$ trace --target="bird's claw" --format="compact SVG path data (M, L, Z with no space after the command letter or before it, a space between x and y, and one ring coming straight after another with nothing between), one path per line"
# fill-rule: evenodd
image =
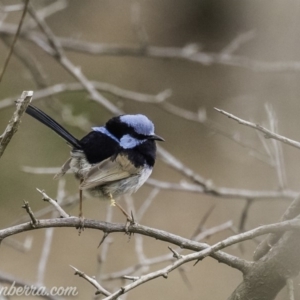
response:
M80 216L79 217L79 223L77 227L76 228L78 231L78 235L80 236L82 231L84 231L84 227L85 229L84 224L85 219L82 215Z

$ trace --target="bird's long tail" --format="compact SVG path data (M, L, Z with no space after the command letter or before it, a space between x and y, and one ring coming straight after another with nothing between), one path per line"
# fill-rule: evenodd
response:
M45 113L36 107L31 105L29 105L26 110L27 115L28 114L45 125L50 128L54 131L66 141L75 148L77 149L81 149L81 146L78 140L64 128L49 116Z

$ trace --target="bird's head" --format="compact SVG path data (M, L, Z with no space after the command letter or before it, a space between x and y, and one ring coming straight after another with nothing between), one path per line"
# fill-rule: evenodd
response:
M127 149L135 148L134 147L147 141L164 141L164 139L154 133L154 124L145 116L141 114L137 114L135 115L123 115L116 117L111 118L105 125L105 129L101 129L102 132L106 131L106 134L110 135L117 140L122 148ZM96 129L94 129L94 130L101 131Z

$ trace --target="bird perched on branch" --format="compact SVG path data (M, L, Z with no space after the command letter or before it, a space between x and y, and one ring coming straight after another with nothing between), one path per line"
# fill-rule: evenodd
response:
M130 221L130 217L115 201L115 197L125 194L130 194L135 192L143 185L150 175L155 164L156 152L156 146L155 141L164 141L164 139L154 133L154 124L145 116L140 114L132 115L123 115L111 118L103 127L93 127L91 132L79 140L76 138L48 115L36 107L29 105L26 111L26 113L50 128L66 141L72 148L70 158L65 162L60 171L55 177L57 178L63 175L70 169L80 181L80 211L79 216L82 217L82 190L87 190L91 194L102 199L109 199L112 205L117 205Z

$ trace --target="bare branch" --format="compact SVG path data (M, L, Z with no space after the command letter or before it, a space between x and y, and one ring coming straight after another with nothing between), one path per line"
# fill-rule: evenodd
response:
M181 255L177 252L177 251L173 249L169 246L168 245L168 249L173 253L173 257L177 259L181 258L183 256Z
M64 53L63 48L59 40L55 36L44 20L37 15L34 9L30 5L29 12L45 35L48 42L51 50L46 52L53 56L67 71L83 85L90 95L93 100L99 103L109 111L114 114L118 115L122 114L122 111L114 105L99 93L88 79L82 72L80 68L74 66Z
M26 201L24 201L24 205L21 207L24 208L30 217L31 221L31 223L30 223L32 227L35 227L38 223L39 222L35 217L30 207L28 202Z
M54 14L68 7L68 3L67 0L58 0L43 7L37 11L38 16L42 19L45 19ZM30 19L28 20L26 20L26 22L23 27L26 30L32 29L36 27L36 23L34 20Z
M270 230L281 231L283 227L287 226L294 226L299 229L300 227L300 220L296 219L295 220L274 224L262 226L254 229L247 232L232 236L205 249L199 252L183 256L179 258L172 264L164 268L142 276L136 280L132 283L122 287L114 293L104 299L109 300L115 299L119 296L129 291L146 282L162 276L162 277L167 278L168 274L180 266L188 262L195 260L199 261L219 250L229 246L255 237L266 233Z
M71 268L75 270L75 275L79 275L78 276L83 278L94 286L97 290L95 294L98 295L98 294L102 294L106 296L108 296L112 294L105 289L93 278L85 274L85 273L70 265Z
M227 138L241 146L250 150L249 154L261 161L270 165L272 165L272 163L268 157L257 149L252 146L249 142L242 140L239 134L235 132L230 133L226 130L219 124L214 121L209 119L204 108L200 108L197 112L190 111L180 107L174 105L165 101L157 104L162 109L174 115L179 117L190 121L199 123L214 133L219 134ZM1 101L0 103L0 109L1 107Z
M272 139L274 151L275 163L276 170L280 189L285 189L287 186L287 180L286 176L285 167L282 149L282 144L280 143L276 140ZM278 122L277 117L274 110L269 103L265 105L270 125L271 131L276 133L278 130Z
M9 123L4 132L0 137L0 159L3 154L6 148L13 136L17 131L20 123L21 118L25 112L25 111L27 107L31 101L33 95L33 91L24 91L21 96L21 98L17 101L16 105L16 109L12 117L9 122Z
M267 254L272 247L277 243L282 236L282 233L278 234L271 234L266 237L257 247L254 254L253 258L255 261L258 260ZM298 195L290 205L285 212L281 218L281 221L292 220L290 219L296 218L299 214L300 216L300 196Z
M1 7L1 10L6 13L14 12L23 11L24 11L24 5L22 4L12 4L14 5L9 5Z
M250 31L240 34L234 39L229 43L229 45L224 48L221 52L221 54L230 58L230 55L237 51L241 46L254 38L255 36L256 35L254 30L250 30Z
M256 60L245 56L237 55L223 55L222 53L204 52L199 50L188 53L185 51L186 47L170 47L148 46L144 49L139 46L131 46L116 44L93 43L72 38L68 38L56 37L64 49L71 51L78 52L90 55L115 56L147 57L155 59L164 59L181 60L189 62L196 63L206 66L215 64L248 69L255 72L299 72L300 68L300 61L281 61L269 62ZM39 33L31 31L23 31L20 36L31 41L39 46L43 46L47 48L45 42L45 38ZM11 35L15 33L17 26L13 24L3 24L0 29L0 34ZM51 51L48 47L47 51Z
M129 225L128 231L131 233L141 234L147 236L173 244L185 249L189 249L195 251L200 251L209 247L206 243L201 243L189 240L162 230L152 228L138 224ZM82 222L80 218L74 217L70 217L66 218L46 219L40 219L34 228L29 222L13 226L0 230L0 240L2 240L9 236L11 236L22 232L51 227L68 227L77 228ZM220 262L224 263L245 273L249 264L248 262L235 256L219 251L217 253L213 253L212 257L216 259ZM86 219L84 225L86 229L89 228L100 230L108 233L119 232L126 232L126 226L123 224L110 223ZM280 227L282 231L298 228L294 221L288 221L285 223L280 223ZM278 227L269 225L265 231L270 232L273 230L277 232L279 231Z
M133 30L136 35L141 48L142 49L146 49L146 46L147 48L149 42L147 33L142 23L141 19L141 10L140 3L136 1L132 1L131 6L131 18L132 26Z
M21 18L19 22L18 27L13 40L10 50L7 57L6 58L3 68L0 74L0 82L2 81L4 74L10 60L11 56L13 52L14 47L20 34L22 25L28 8L29 2L29 0L25 0L25 2L23 12Z
M52 242L53 240L54 228L47 228L45 231L45 237L43 246L40 259L39 261L37 275L37 282L40 286L44 284L44 279L46 272L46 268L48 260L50 255ZM58 183L57 196L57 201L55 201L50 198L43 192L37 189L38 191L42 193L44 202L45 201L52 202L54 202L58 205L60 214L62 209L59 205L63 200L65 196L65 179L60 179ZM57 211L53 211L52 216L53 218L57 217L58 213Z
M135 236L136 246L136 251L138 254L139 260L136 264L122 270L107 274L103 274L100 279L108 281L122 278L126 275L137 274L138 271L141 274L145 274L145 272L149 270L149 267L156 264L160 264L164 262L173 261L174 259L173 255L170 253L157 256L149 258L145 257L145 256L141 251L142 238L138 235ZM195 241L200 241L201 237L205 238L210 236L216 233L229 228L224 228L225 223L211 228L209 228L202 232L202 236L199 235ZM177 247L176 252L180 254L184 249L181 247ZM140 262L140 257L142 259Z
M299 274L300 264L299 258L300 236L299 231L289 231L284 234L277 244L273 246L271 251L270 251L261 259L255 262L249 269L247 273L243 276L243 280L240 284L228 299L229 300L249 299L274 300L279 292L286 284L286 279L293 277ZM292 221L296 221L300 219L295 219ZM263 281L263 284L259 284Z
M98 91L109 93L115 96L130 100L146 103L158 103L164 101L171 96L171 91L168 89L157 94L158 95L153 95L145 94L127 90L114 85L103 82L90 81L91 83ZM58 84L39 90L35 91L34 98L33 100L36 101L51 96L57 95L66 92L70 92L83 91L87 89L79 82L75 82L73 83L64 83ZM13 105L15 100L14 96L0 101L0 109L8 107Z
M37 187L37 191L42 194L43 198L43 200L48 202L55 207L55 209L59 212L60 216L61 217L66 218L70 216L61 208L61 207L58 203L58 202L49 197L44 191L40 190Z
M211 205L210 207L203 216L200 221L199 224L194 232L191 236L191 239L194 240L197 235L203 232L204 228L204 225L208 219L211 215L214 209L215 209L215 205Z
M300 149L300 142L295 141L273 132L264 127L261 126L261 125L250 122L237 117L236 116L225 111L217 108L214 109L239 123L239 124L247 126L255 129L264 133L265 134L265 138L268 138L275 139L282 142L286 144L297 148Z
M252 198L250 199L246 199L246 203L242 211L240 219L238 228L239 232L241 232L245 231L245 226L248 216L249 211L252 204L253 204L253 200Z
M145 213L152 203L153 201L159 193L160 191L160 189L156 188L154 188L150 193L143 203L139 209L137 213L137 218L140 222Z
M31 236L27 236L26 238L25 236L25 240L24 242L20 242L19 240L12 238L8 238L3 241L3 243L4 243L10 247L11 247L16 250L21 252L25 253L31 250L32 246L33 239Z
M288 280L287 278L287 282L288 296L288 300L295 300L294 291L294 286L293 279L289 278Z
M225 230L227 230L231 228L233 224L233 223L231 220L219 225L214 226L201 232L196 236L193 239L196 241L201 241L210 237L215 234Z
M168 182L157 180L153 178L149 178L146 183L147 184L153 187L164 190L173 190L185 192L198 193L208 194L216 197L229 198L246 199L244 198L261 199L269 199L274 198L289 199L293 199L298 196L299 192L293 190L287 189L283 191L273 190L254 190L238 189L222 187L210 186L210 189L206 189L196 184L191 184L186 182L176 183ZM54 175L58 173L61 168L57 167L53 168L41 167L37 167L23 166L22 169L25 172L36 174L45 174ZM173 164L175 168L180 172L184 172L188 176L195 176L191 169L187 168L178 160L182 165ZM181 167L187 169L181 171Z

